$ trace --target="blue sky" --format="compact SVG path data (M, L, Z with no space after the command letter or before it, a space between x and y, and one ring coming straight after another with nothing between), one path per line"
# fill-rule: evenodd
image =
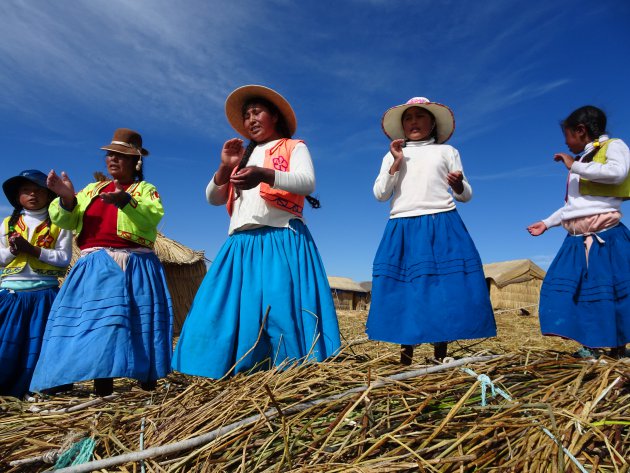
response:
M566 174L562 165L552 161L553 153L566 150L558 123L575 108L590 103L606 110L611 134L630 143L630 3L624 0L489 1L481 2L405 0L269 1L73 0L3 0L0 4L0 122L2 146L2 181L26 168L66 170L78 189L89 183L93 171L104 170L104 153L99 148L110 141L114 128L127 127L140 131L151 154L146 160L145 177L158 187L167 211L160 230L212 259L227 236L228 219L225 209L206 204L203 190L218 164L222 143L235 135L225 120L223 104L231 89L253 82L275 88L291 102L298 118L298 136L307 142L315 163L321 210L306 209L306 219L330 275L345 276L361 281L371 278L371 263L387 220L389 206L374 200L371 188L389 144L379 125L383 111L414 96L424 96L453 108L457 128L449 143L458 148L474 194L471 202L457 206L485 263L528 257L546 268L560 246L565 231L556 228L535 239L526 232L525 226L547 216L563 204ZM0 212L9 214L9 204L3 199Z

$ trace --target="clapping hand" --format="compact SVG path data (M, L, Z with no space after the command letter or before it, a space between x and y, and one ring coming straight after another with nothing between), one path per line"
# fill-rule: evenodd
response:
M72 183L67 174L63 171L61 172L61 176L57 175L54 170L51 170L47 177L47 187L61 197L65 204L73 201L75 195L75 191Z
M131 200L131 196L126 192L120 184L118 180L114 180L115 191L111 192L104 192L100 194L100 198L106 203L114 205L119 208L123 207Z

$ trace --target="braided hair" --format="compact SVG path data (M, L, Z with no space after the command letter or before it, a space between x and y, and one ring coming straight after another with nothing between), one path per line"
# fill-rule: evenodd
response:
M271 115L277 116L276 129L279 135L283 138L291 138L291 133L284 117L273 103L263 98L256 97L246 101L241 108L242 115L244 116L248 108L254 104L263 106L268 109ZM243 156L237 167L237 172L244 168L247 164L254 150L258 143L253 140L250 141L245 149ZM316 198L309 195L304 197L313 209L319 209L321 205L320 201ZM237 194L240 195L240 193L237 189Z
M564 131L565 129L574 130L580 125L584 125L589 139L593 140L597 140L599 136L606 134L607 117L603 111L596 107L588 105L579 108L572 112L566 119L561 122L561 127ZM594 149L582 157L581 162L590 162L599 149L599 142L596 141Z

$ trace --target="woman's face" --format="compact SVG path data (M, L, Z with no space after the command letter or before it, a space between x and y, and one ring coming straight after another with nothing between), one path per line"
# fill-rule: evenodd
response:
M112 151L108 151L106 157L106 164L108 173L122 184L125 184L133 182L135 175L135 168L137 160L137 156L128 155Z
M404 112L402 116L402 124L404 133L406 138L411 141L421 141L429 138L434 127L434 120L432 114L425 109L420 107L411 107Z
M262 144L280 138L280 136L276 129L276 125L278 120L278 116L273 114L265 105L253 102L246 107L243 116L244 125L248 133L250 139L257 143Z
M48 190L33 183L28 182L21 185L18 190L18 201L23 208L27 210L39 210L49 205L49 201L50 195Z

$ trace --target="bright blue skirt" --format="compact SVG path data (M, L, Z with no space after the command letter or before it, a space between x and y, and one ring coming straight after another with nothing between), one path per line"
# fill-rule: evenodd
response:
M497 335L493 312L480 258L471 238L457 211L452 211L415 217L389 219L373 263L372 297L366 332L370 339L409 345L424 343L491 337Z
M327 277L315 244L306 226L299 220L291 220L291 228L266 227L233 233L221 248L200 287L185 322L174 354L173 368L184 373L214 378L299 360L323 360L336 352L341 344L336 313ZM269 316L263 319L269 306Z
M105 251L100 250L80 258L74 266L65 281L52 307L46 328L40 357L33 376L30 390L37 391L65 384L98 378L129 377L144 382L153 381L165 376L170 372L172 345L172 305L161 263L153 253L131 254L124 272Z
M539 310L541 330L544 335L555 335L572 339L586 346L595 348L614 347L630 343L630 232L626 226L621 223L615 227L597 234L604 240L604 244L594 238L589 254L588 266L586 259L583 237L567 236L547 273L542 285Z
M0 395L22 397L28 390L36 363L40 353L46 322L52 305L59 288L53 287L34 291L18 291L0 290Z

